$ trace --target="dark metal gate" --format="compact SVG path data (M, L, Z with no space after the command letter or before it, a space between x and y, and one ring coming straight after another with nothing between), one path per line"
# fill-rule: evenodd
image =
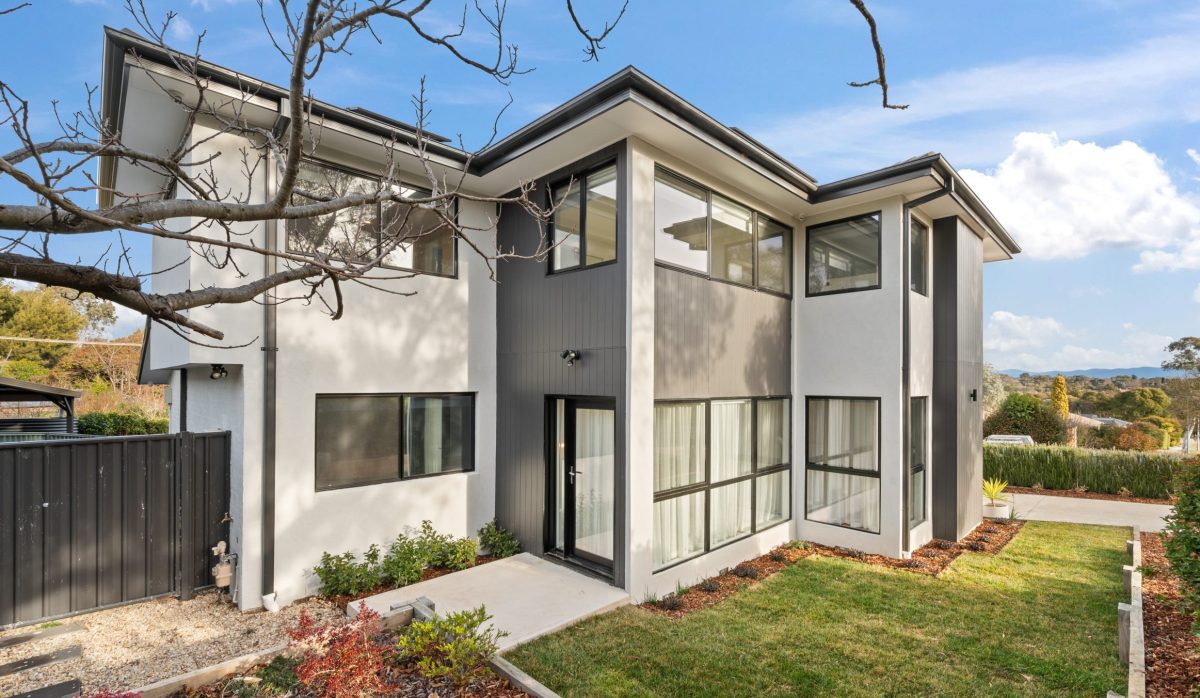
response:
M195 589L211 584L209 549L219 540L228 540L230 432L186 433L178 434L91 438L54 442L0 444L0 627L19 625L164 595L190 596Z

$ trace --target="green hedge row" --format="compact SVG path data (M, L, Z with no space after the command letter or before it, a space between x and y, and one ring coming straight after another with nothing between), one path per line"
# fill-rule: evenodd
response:
M1132 496L1166 499L1172 491L1172 479L1179 460L1169 455L1127 451L1081 449L1058 446L1018 446L984 445L984 479L999 478L1015 486L1068 490L1081 487L1093 492L1119 494L1124 487Z
M105 436L115 436L153 434L166 434L170 420L151 418L136 413L114 412L91 412L77 416L77 431L82 434Z

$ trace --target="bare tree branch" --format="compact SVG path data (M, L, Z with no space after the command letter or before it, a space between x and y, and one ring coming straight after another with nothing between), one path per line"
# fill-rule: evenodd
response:
M33 4L30 2L24 2L20 4L6 9L0 10L0 16L1 16L13 13L26 7L29 7Z
M883 108L902 110L907 109L909 105L890 104L888 96L888 84L886 74L886 62L883 49L878 34L877 24L872 14L867 7L864 0L850 0L851 4L858 10L865 20L869 28L877 65L877 75L875 79L863 82L849 82L848 85L852 87L864 87L872 85L879 85L882 97L882 104Z
M588 43L584 49L585 57L585 62L592 61L599 61L599 51L604 48L602 43L615 28L625 14L629 0L625 1L615 19L610 23L606 22L603 29L599 34L593 35L586 29L576 13L572 0L567 0L566 4L568 12L577 30Z

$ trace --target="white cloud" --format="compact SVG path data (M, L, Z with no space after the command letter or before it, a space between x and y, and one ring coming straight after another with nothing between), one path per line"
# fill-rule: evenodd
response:
M110 326L105 334L107 338L120 338L125 337L137 330L143 328L145 323L145 316L138 312L122 306L115 306L116 316L116 320L112 326Z
M176 16L172 21L169 28L172 38L178 41L188 41L195 35L195 31L191 23L181 16Z
M1051 339L1069 336L1062 324L1053 318L1020 315L1006 311L994 311L990 317L984 335L984 348L989 351L1003 352L1044 346Z
M1199 166L1200 166L1200 152L1193 148L1187 148L1186 153L1193 162Z
M1074 140L1061 141L1055 133L1022 133L1013 139L1013 152L994 169L986 173L963 169L963 176L1022 245L1027 257L1041 259L1082 257L1101 247L1130 247L1144 251L1139 269L1177 268L1188 264L1178 259L1191 246L1196 247L1196 266L1200 266L1200 202L1178 191L1158 156L1127 140L1108 147Z
M1194 21L1184 21L1173 33L1091 56L1042 56L942 73L915 80L900 81L894 73L890 91L892 101L911 104L905 111L879 109L877 93L854 92L856 103L813 109L799 114L769 119L751 126L757 137L800 164L818 162L841 176L879 167L934 149L947 155L952 162L976 166L999 161L1004 155L1014 131L1056 131L1077 138L1092 138L1127 132L1150 124L1200 121L1200 90L1186 88L1200 81L1200 29ZM847 74L838 79L851 80L862 76Z

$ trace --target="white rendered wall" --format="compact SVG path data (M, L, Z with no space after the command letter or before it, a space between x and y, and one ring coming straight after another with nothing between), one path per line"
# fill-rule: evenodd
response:
M898 197L815 216L805 221L806 226L878 211L882 214L881 288L806 298L805 234L796 236L796 291L794 295L793 430L796 453L794 475L794 517L796 537L824 544L848 547L871 553L900 557L902 552L902 506L903 488L901 363L902 329L902 255L906 254L902 238L902 200ZM881 453L880 476L880 530L877 534L806 520L805 515L805 472L806 396L859 397L880 398Z

